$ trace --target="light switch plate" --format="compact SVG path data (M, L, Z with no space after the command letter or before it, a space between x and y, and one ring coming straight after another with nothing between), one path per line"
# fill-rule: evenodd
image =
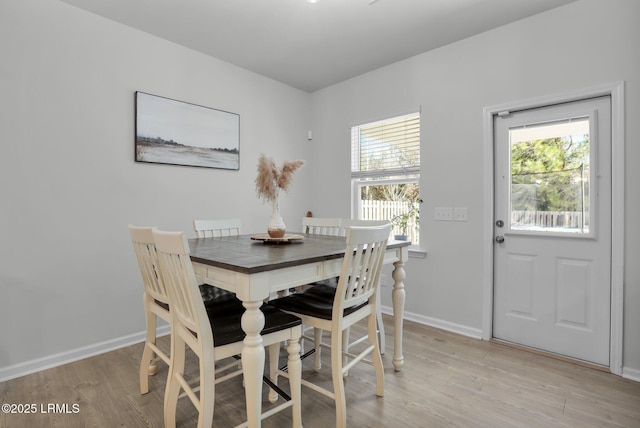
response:
M456 221L468 221L468 208L466 207L454 207L453 210L453 220Z
M434 219L437 221L452 221L453 211L451 207L436 207L435 210L434 215Z

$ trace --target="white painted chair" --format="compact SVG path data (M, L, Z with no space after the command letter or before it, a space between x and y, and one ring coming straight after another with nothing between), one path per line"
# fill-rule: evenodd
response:
M345 231L341 226L341 218L302 217L302 232L305 234L310 234L330 236L345 236ZM319 371L321 368L321 347L330 347L322 342L322 330L318 328L313 329L314 333L313 339L305 334L305 329L303 326L303 337L314 341L314 370ZM310 284L311 287L335 287L337 284L337 278ZM296 291L303 291L310 286L301 286ZM348 343L347 338L344 343ZM304 351L304 342L302 345Z
M391 222L388 220L367 220L359 219L341 218L341 228L343 228L345 232L351 227L367 227L385 225Z
M231 219L209 220L194 220L193 223L194 230L198 238L230 236L235 235L240 235L242 226L241 220L237 218Z
M306 217L302 217L302 232L306 234L313 234L333 236L344 236L344 230L341 226L341 218L328 218Z
M240 326L244 308L239 300L207 308L203 305L189 255L189 248L183 232L163 232L154 228L153 232L162 280L168 291L172 317L172 333L170 371L165 393L164 410L165 427L175 427L177 403L182 390L187 395L199 412L198 428L211 427L214 415L215 385L243 372L237 369L237 361L215 370L215 362L241 353L245 334ZM265 318L265 326L261 333L264 345L269 347L269 362L271 380L277 385L277 376L284 373L277 369L277 359L281 342L288 341L288 375L292 399L269 410L262 418L291 407L293 427L301 427L301 401L300 380L301 374L300 349L301 319L265 304L261 308ZM187 345L199 359L199 385L195 387L185 376L185 362ZM216 378L215 374L222 370L235 370Z
M388 220L367 220L343 218L305 217L302 219L303 233L336 236L345 236L348 229L353 226L362 227L378 226L388 224ZM315 350L314 361L314 369L318 372L321 368L321 349L330 347L329 345L322 342L322 330L315 329L313 338ZM386 347L386 342L384 324L380 305L377 305L377 310L376 314L378 329L378 338L382 355ZM312 285L318 288L309 291L322 294L326 294L327 289L333 287L337 284L337 278L329 280L321 281ZM343 343L343 347L347 352L350 347L366 340L366 335L352 342L350 340L350 334L348 330L344 333ZM305 335L303 326L303 337L307 339L312 339Z
M357 219L341 218L341 226L344 232L350 227L363 227L378 226L388 224L389 220L367 220ZM380 349L383 355L385 352L386 344L385 331L382 316L381 305L377 305L376 311L378 330L378 334ZM345 346L351 346L367 339L363 337Z
M146 334L145 343L140 365L140 394L146 394L149 390L149 376L156 374L158 369L158 360L160 359L169 365L170 357L156 345L157 333L157 316L171 325L171 320L169 304L169 297L159 275L159 271L156 250L151 227L139 227L128 225L134 249L143 280L144 290L143 297L146 325ZM235 295L220 288L203 284L198 287L205 307L236 300Z
M347 419L344 383L344 375L356 362L367 362L375 367L376 377L376 395L384 396L384 375L381 356L377 338L376 313L378 284L391 228L390 223L381 226L365 227L350 227L346 236L347 247L337 287L334 295L321 298L317 295L310 295L309 290L271 301L272 305L300 317L304 325L308 325L331 332L331 356L333 392L302 379L302 384L335 400L336 406L336 427L345 428ZM356 355L346 352L343 348L343 334L350 326L364 319L367 319L368 343L366 349ZM346 364L342 363L344 354L351 360ZM370 354L371 360L363 359Z
M156 251L151 227L137 227L129 225L129 229L135 253L142 276L144 287L143 300L146 323L146 337L140 365L140 394L146 394L149 390L149 375L156 375L158 358L162 359L169 366L170 357L156 345L156 338L157 316L170 324L171 320L168 304L169 300L166 290L159 278Z

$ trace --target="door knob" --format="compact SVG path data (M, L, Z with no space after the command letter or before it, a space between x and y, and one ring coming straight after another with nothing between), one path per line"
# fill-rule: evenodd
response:
M504 240L504 236L498 235L497 237L496 235L495 241L498 243L503 243L505 239Z

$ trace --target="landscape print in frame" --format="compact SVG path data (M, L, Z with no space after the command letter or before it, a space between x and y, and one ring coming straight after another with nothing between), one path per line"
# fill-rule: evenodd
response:
M135 161L151 163L192 166L239 170L239 148L240 118L237 114L136 91L135 96L136 115L135 122Z

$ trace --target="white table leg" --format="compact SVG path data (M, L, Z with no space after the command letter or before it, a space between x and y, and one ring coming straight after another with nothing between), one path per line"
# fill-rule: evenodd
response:
M405 292L403 280L405 279L406 275L404 268L404 261L402 260L394 262L394 268L392 275L394 282L392 294L392 298L394 318L394 349L393 364L396 371L401 371L404 364L404 360L402 343L403 333L403 314L405 302Z
M378 330L378 337L379 347L381 355L385 355L386 346L386 342L384 325L382 316L381 305L381 300L378 296L377 300L376 315ZM378 284L378 295L380 297L381 288L381 284Z
M242 327L246 335L242 352L242 361L244 373L245 389L247 413L247 423L249 428L257 428L261 426L261 396L262 378L264 373L265 355L262 338L260 334L265 324L264 314L259 309L263 301L242 301L246 310L242 317L241 321Z
M291 393L291 397L294 403L292 409L292 428L302 428L301 407L301 379L302 365L300 357L300 347L299 340L296 336L288 340L288 369ZM302 333L302 329L300 327L300 337Z

